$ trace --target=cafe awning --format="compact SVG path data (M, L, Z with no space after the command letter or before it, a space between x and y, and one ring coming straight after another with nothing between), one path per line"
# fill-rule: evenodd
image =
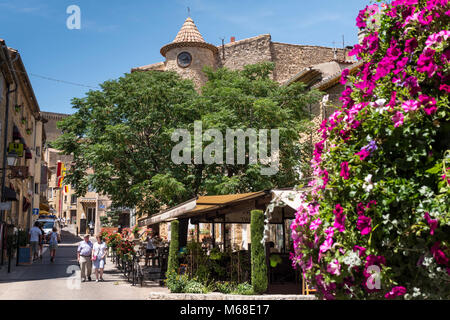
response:
M177 217L195 208L196 206L196 199L192 199L173 207L162 212L147 218L141 219L138 224L140 227L160 223Z

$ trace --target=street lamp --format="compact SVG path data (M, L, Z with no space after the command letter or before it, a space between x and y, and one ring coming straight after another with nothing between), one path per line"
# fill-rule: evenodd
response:
M7 154L7 162L8 166L15 166L18 158L18 154L16 152L12 151Z

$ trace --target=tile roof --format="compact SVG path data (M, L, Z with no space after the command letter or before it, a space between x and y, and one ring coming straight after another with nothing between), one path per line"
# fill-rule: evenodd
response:
M189 17L188 17L181 28L174 40L173 43L188 42L205 42L205 41L202 36L195 24L193 20Z

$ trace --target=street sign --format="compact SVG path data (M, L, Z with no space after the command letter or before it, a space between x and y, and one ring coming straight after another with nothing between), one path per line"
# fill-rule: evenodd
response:
M33 208L33 213L31 214L35 215L39 215L39 208Z
M11 202L0 202L0 210L11 210Z

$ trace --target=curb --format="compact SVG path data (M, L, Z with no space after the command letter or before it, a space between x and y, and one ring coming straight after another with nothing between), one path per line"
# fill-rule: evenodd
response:
M314 295L251 295L234 295L218 293L200 294L178 293L150 293L148 300L318 300Z

